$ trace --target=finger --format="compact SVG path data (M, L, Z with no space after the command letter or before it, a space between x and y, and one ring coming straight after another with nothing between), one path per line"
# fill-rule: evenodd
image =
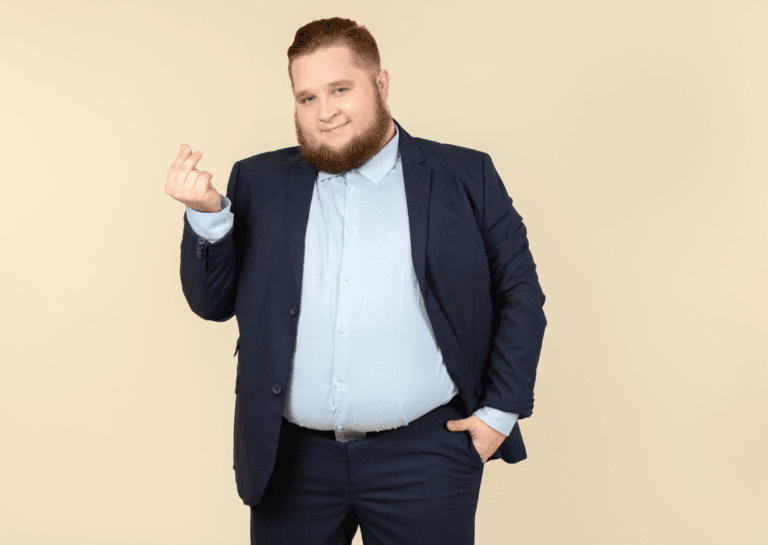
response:
M202 151L199 150L187 156L183 162L180 168L180 172L184 173L194 169L197 163L202 156Z
M212 175L206 171L202 171L194 170L197 174L194 186L201 191L206 187L207 183L211 179Z
M182 185L186 179L187 172L184 168L184 163L189 157L192 149L184 143L180 147L181 151L170 167L168 175L168 181L175 185Z
M187 183L182 184L185 188L186 192L193 188L197 188L199 176L203 173L196 169L191 169L187 175L185 182Z
M190 181L194 186L193 180L189 180L189 173L195 169L195 165L202 155L202 152L198 150L197 152L189 154L176 169L175 173L178 185L189 185Z
M191 148L185 144L180 145L180 152L173 164L171 168L177 168L181 164L188 158L191 153Z

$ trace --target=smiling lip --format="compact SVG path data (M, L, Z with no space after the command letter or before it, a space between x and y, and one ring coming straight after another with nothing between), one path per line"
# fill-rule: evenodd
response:
M346 125L347 123L344 124L339 126L338 126L332 129L327 130L324 132L331 132L337 130L337 129L342 127Z

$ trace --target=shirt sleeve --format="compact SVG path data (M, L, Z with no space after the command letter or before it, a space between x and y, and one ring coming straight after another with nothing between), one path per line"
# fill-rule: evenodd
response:
M473 413L475 415L492 428L508 437L518 418L519 414L503 411L489 407L481 407Z
M230 211L231 203L225 195L220 194L221 200L221 211L217 212L199 212L187 206L186 211L187 220L196 234L203 237L212 243L217 241L225 236L232 228L234 224L234 214Z

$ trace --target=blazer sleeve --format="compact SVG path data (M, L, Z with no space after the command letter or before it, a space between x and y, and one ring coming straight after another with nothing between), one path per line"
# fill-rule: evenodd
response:
M533 393L537 368L547 321L543 309L546 297L541 288L527 237L527 231L521 216L515 209L489 154L484 153L482 159L484 190L484 209L481 232L490 269L492 298L494 309L494 321L498 321L498 327L491 342L487 385L479 402L480 405L519 415L518 420L530 417L533 409Z
M239 269L236 258L242 259L242 248L238 248L242 243L242 216L238 209L237 191L239 168L239 162L235 162L231 172L226 194L234 220L233 225L221 238L213 242L198 234L193 230L186 213L184 215L184 230L181 245L180 275L183 293L191 310L205 320L221 322L229 320L235 313L235 300Z

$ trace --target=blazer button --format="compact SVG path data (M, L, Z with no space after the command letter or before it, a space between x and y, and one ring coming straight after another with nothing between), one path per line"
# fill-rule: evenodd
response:
M277 394L281 393L282 389L278 384L276 384L272 386L272 389L273 393Z
M292 306L294 307L291 307L290 312L292 315L296 315L297 311L297 307L296 306Z
M198 244L203 245L205 242L205 238L203 237L199 237L198 240Z

